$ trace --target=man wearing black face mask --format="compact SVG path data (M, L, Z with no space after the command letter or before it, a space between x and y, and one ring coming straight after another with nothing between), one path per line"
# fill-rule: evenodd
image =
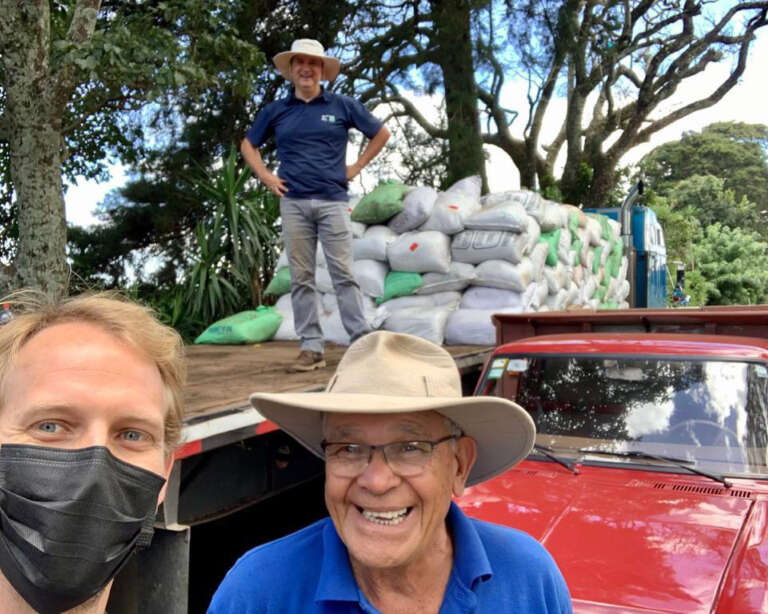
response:
M181 390L184 378L181 341L174 331L159 323L147 309L107 294L76 297L55 305L11 298L16 318L0 328L0 612L56 614L63 612L104 614L112 579L136 550L150 543L154 518L179 434L182 416Z

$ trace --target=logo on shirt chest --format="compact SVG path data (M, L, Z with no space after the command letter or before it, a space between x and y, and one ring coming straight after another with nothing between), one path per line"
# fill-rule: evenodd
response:
M336 121L336 116L332 114L322 114L320 118L322 122L334 124Z

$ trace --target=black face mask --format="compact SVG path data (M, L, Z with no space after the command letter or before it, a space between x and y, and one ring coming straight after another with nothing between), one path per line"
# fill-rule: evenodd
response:
M0 569L13 587L40 614L56 614L81 604L100 591L118 572L137 548L148 546L151 540L158 496L165 481L161 476L119 460L105 446L73 450L4 443L0 448Z

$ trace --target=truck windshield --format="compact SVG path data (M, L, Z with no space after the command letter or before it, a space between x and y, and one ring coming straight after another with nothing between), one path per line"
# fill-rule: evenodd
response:
M696 467L726 475L764 477L768 472L768 368L761 364L742 362L696 360L634 359L603 357L495 357L481 387L481 393L511 398L531 413L537 428L537 443L577 458L579 447L612 450L637 450L694 461ZM618 457L615 462L629 462Z

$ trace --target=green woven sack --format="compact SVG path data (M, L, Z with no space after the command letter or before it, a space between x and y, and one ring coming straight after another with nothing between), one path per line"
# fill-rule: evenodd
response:
M602 303L605 297L607 291L607 287L603 285L599 285L601 286L598 286L592 298L596 299Z
M603 302L598 305L598 310L615 310L619 308L619 304L613 300Z
M275 274L265 290L266 295L282 296L290 291L291 283L290 271L289 267L281 267Z
M618 277L620 271L621 265L621 257L616 257L612 252L607 261L606 266L606 271L609 276L613 278Z
M624 247L622 239L619 237L617 237L612 240L611 245L611 255L618 258L620 260L623 255L623 251Z
M558 246L560 241L561 229L559 228L553 231L545 232L541 233L539 241L548 244L548 251L546 259L546 264L553 267L557 265L558 259Z
M238 344L257 343L271 339L280 327L283 317L274 307L260 306L253 310L241 312L218 321L211 325L200 335L195 339L194 344Z
M363 197L353 210L351 214L351 220L366 224L382 224L404 209L403 198L410 190L410 186L394 182L380 184L370 193Z
M602 251L603 251L603 245L593 248L594 258L593 257L592 274L597 274L600 268Z
M384 291L384 295L375 299L378 306L386 301L397 297L410 295L415 293L422 283L421 274L413 272L390 271L385 278Z
M573 265L577 266L581 264L581 257L582 243L580 239L577 239L572 242L571 247L571 251L575 252L574 260Z
M575 211L571 211L569 218L568 227L571 233L576 234L579 228L579 214Z

